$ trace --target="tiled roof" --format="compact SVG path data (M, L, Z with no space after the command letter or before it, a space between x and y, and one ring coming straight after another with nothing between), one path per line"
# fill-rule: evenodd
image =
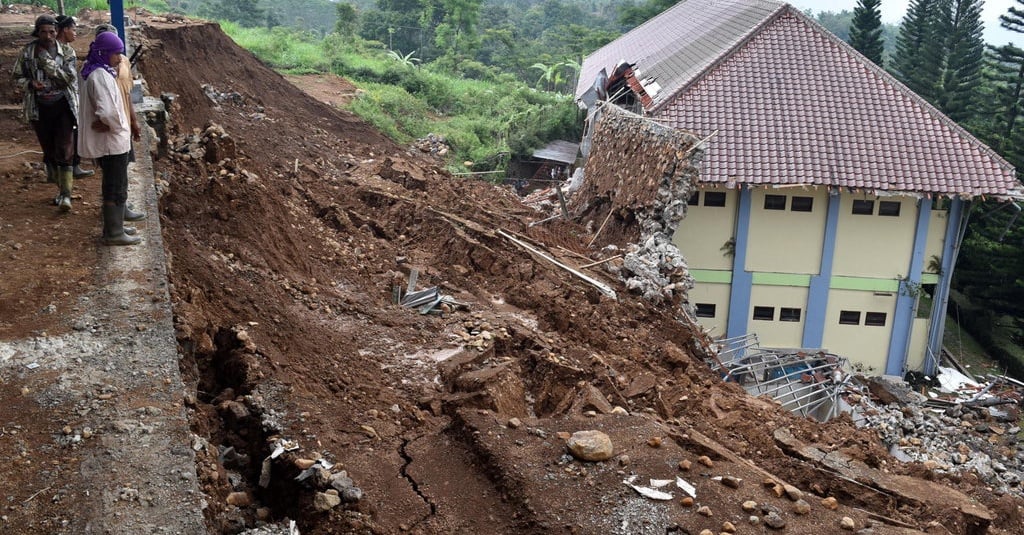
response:
M580 96L586 91L603 68L610 74L620 61L634 62L640 80L653 79L662 89L653 98L653 106L658 106L722 56L773 14L784 7L783 3L761 0L712 0L692 1L683 0L659 15L651 19L586 57L581 67L576 94Z
M774 185L809 184L894 192L909 192L972 196L1020 194L1020 185L1010 164L878 67L789 5L751 26L751 31L718 57L704 62L705 67L682 83L659 81L663 88L676 87L672 94L661 93L649 112L675 127L692 131L702 138L717 132L708 144L701 175L701 182ZM769 2L755 1L684 0L653 20L669 17L678 18L723 4L761 6ZM670 28L667 21L644 26ZM627 48L617 49L630 62ZM644 71L644 61L636 61L638 70Z

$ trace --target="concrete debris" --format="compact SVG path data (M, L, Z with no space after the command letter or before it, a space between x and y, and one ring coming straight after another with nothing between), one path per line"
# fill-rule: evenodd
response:
M940 367L939 388L924 395L914 391L905 383L887 377L887 393L899 392L893 395L899 402L887 402L889 398L877 396L878 388L869 388L867 384L878 385L879 381L863 380L862 393L843 396L855 424L875 430L892 455L903 462L917 462L938 474L961 474L972 471L998 494L1012 494L1024 498L1024 450L1017 447L1021 430L1019 423L1021 401L1024 397L1024 387L1000 377L992 377L988 384L957 380L955 370Z
M584 220L594 217L599 221L611 216L610 225L634 228L640 232L636 240L626 247L622 266L610 265L606 268L616 274L631 291L652 302L682 303L693 284L685 259L672 242L672 236L686 212L687 200L696 186L703 151L697 138L691 134L664 126L614 106L607 106L596 126L593 142L594 149L578 184L575 176L568 189L573 193L569 203L575 215ZM622 159L624 154L629 154L628 163ZM620 234L606 231L603 236Z
M221 104L228 103L236 105L239 105L243 103L245 99L241 94L236 91L221 91L208 84L202 84L203 93L211 100L215 107L219 108Z
M268 524L256 528L248 529L239 533L239 535L300 535L300 531L297 527L296 521L292 520L286 520L276 524Z
M450 152L451 148L444 136L438 135L430 132L425 138L417 139L412 143L412 147L424 153L443 158Z

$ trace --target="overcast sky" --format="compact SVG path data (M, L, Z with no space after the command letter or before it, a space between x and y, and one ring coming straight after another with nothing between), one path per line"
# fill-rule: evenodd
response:
M985 28L984 38L988 44L999 45L1013 42L1019 46L1024 46L1024 34L1019 34L1007 31L999 26L998 17L1007 13L1009 7L1014 6L1024 9L1024 4L1020 4L1015 0L984 0L984 9L983 20ZM844 10L853 10L857 4L857 0L780 0L786 1L801 10L811 9L814 14L824 11L840 12ZM902 21L910 0L881 0L882 21L898 25Z

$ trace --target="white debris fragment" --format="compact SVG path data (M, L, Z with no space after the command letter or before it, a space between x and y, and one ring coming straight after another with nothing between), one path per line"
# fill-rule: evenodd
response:
M676 486L692 498L696 498L696 490L694 486L688 482L677 476L676 479Z

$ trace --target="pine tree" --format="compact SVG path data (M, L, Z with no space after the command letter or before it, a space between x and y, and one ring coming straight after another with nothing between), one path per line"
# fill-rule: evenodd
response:
M895 76L917 94L930 101L934 100L942 64L935 62L941 59L942 42L938 37L936 12L939 10L942 0L911 0L906 14L901 24L891 67Z
M883 66L883 57L884 43L882 36L880 4L882 0L859 0L853 12L854 16L850 29L850 44L870 60L879 66Z
M982 34L983 28L981 17L982 6L979 0L952 0L942 18L939 26L940 34L946 36L943 76L938 87L935 103L945 114L958 123L962 123L972 118L975 113L974 108L982 78L981 74L984 57L985 46Z

